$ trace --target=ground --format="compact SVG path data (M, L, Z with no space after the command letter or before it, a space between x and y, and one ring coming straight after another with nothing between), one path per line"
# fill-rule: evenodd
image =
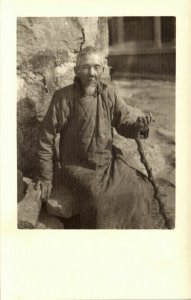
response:
M175 83L167 81L141 80L121 80L115 81L115 79L112 83L126 103L140 109L145 113L151 113L155 121L152 123L150 131L150 138L152 141L160 146L163 155L165 159L165 166L156 177L157 181L160 186L165 189L167 209L175 220ZM157 224L155 228L164 228L164 224Z

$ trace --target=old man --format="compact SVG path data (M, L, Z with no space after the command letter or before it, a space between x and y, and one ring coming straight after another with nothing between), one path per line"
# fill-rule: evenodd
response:
M104 70L103 56L93 47L89 46L80 51L77 58L74 83L55 92L49 108L42 124L38 154L39 176L39 182L42 192L42 197L45 201L50 196L53 177L53 144L56 134L60 134L59 156L62 172L63 182L70 190L81 206L80 212L82 228L124 228L128 229L151 228L150 210L153 193L152 188L146 177L138 171L128 165L123 156L122 152L113 145L113 127L121 135L127 138L138 138L143 131L147 132L151 120L151 116L140 117L132 123L128 109L125 104L117 95L113 89L100 80Z

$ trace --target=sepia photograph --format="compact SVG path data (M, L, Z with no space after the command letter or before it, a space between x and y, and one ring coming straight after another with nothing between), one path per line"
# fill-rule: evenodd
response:
M176 80L175 76L176 52L176 18L172 16L160 16L139 17L133 16L113 17L17 17L17 24L17 215L18 229L175 229L175 94Z
M100 2L84 0L45 0L2 0L0 4L1 74L1 129L1 187L1 298L7 300L24 300L157 299L191 299L190 228L191 212L190 191L190 138L191 134L190 77L191 20L190 15L191 2L187 0L113 0Z

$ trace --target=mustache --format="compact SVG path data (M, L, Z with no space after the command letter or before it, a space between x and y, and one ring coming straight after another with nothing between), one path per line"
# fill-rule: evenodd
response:
M86 81L97 82L97 78L94 76L90 76L86 79L88 80Z

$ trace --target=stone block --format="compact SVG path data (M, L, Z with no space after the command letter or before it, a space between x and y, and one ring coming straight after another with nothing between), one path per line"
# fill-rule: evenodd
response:
M24 180L28 186L26 190L26 193L23 199L19 202L17 207L18 219L18 228L21 229L34 229L37 223L40 211L41 205L41 198L40 200L41 193L40 188L37 190L34 189L34 182L28 178L24 178Z
M73 216L78 214L80 209L79 204L77 201L67 188L62 186L63 187L56 188L52 193L50 199L47 200L47 210L48 214L65 218L69 218Z
M175 185L174 185L169 181L162 178L160 178L157 182L159 186L159 190L162 195L163 203L165 207L166 214L173 220L175 224L175 192L176 190Z
M42 207L37 224L35 228L38 229L64 229L64 225L59 219L59 218L48 215L45 209Z
M37 224L35 228L36 229L64 229L64 225L63 224L58 218L50 216L47 215L47 217L43 219L40 219Z
M22 172L18 169L17 170L17 202L20 202L24 196L25 186L26 188L25 183L23 180L23 176Z
M114 138L114 142L115 146L121 150L128 164L133 167L137 169L146 175L147 175L146 169L145 168L143 164L140 160L140 156L137 149L137 145L134 139L127 139L115 133ZM142 140L142 143L145 155L149 164L152 169L153 173L153 174L156 178L160 172L165 169L165 159L162 153L160 148L157 144L152 141L148 139L149 140Z
M62 64L54 69L54 82L56 86L58 89L68 85L72 83L75 75L74 73L74 69L75 63L73 62L67 62L63 64Z

